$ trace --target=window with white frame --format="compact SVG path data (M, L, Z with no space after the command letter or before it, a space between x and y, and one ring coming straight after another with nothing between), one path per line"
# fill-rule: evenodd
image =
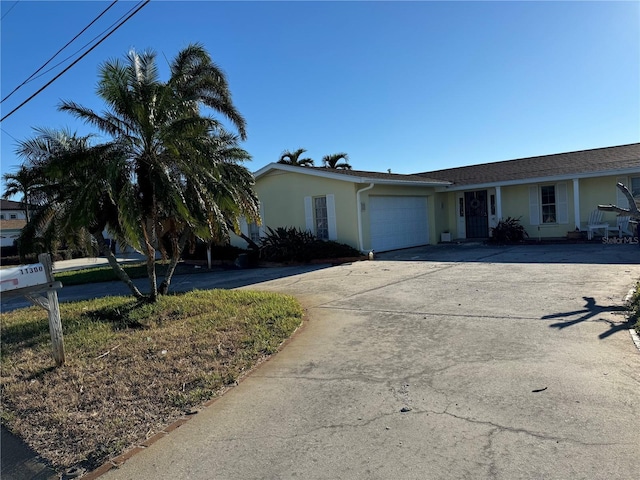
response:
M17 214L10 214L10 219L17 219Z
M337 231L337 224L335 195L329 193L325 195L313 196L304 196L304 202L305 222L306 230L314 234L317 238L327 240L337 240L338 236Z
M529 216L531 225L543 225L564 224L568 224L568 198L567 185L564 181L560 183L543 185L533 185L529 187Z
M329 238L328 219L327 202L326 196L322 196L313 198L314 212L315 235L319 239L324 240L328 240Z
M556 206L556 194L554 185L545 185L540 187L541 202L542 224L557 223Z

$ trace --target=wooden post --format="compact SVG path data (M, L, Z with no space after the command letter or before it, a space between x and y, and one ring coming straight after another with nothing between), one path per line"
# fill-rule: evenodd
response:
M65 355L63 333L58 301L57 290L49 288L47 291L47 307L49 323L49 328L52 344L53 356L57 366L62 366L65 362ZM44 267L49 283L54 283L52 262L50 255L45 253L38 256L39 261Z

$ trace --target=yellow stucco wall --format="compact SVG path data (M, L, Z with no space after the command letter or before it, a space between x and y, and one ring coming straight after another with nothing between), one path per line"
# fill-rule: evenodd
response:
M441 234L446 232L451 233L452 240L459 238L457 226L457 198L455 192L437 192L434 197L434 212L433 214L435 227L434 236L437 243L441 238Z
M437 243L436 235L434 203L433 199L434 191L433 187L381 185L377 185L361 194L360 205L357 205L357 192L368 187L369 183L355 183L293 172L275 171L260 177L256 183L256 192L263 208L263 224L272 228L290 226L305 229L306 225L304 205L304 198L331 194L335 196L337 230L337 241L348 244L360 250L358 226L358 209L361 209L363 251L370 249L369 195L423 196L427 198L429 222L429 243Z
M357 215L353 183L290 172L272 172L260 178L256 183L256 192L263 207L263 221L264 225L272 228L293 226L304 230L306 226L304 203L304 197L309 196L313 197L331 194L335 196L337 231L338 241L356 247L358 243L357 224Z

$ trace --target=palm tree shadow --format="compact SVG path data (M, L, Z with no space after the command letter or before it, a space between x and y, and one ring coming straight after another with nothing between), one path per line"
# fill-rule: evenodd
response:
M551 328L556 328L560 330L583 322L588 321L605 313L618 312L625 312L627 309L623 306L611 305L613 306L604 306L598 305L593 297L583 297L586 303L584 309L547 315L540 318L544 320L571 317L579 315L576 319L555 323L548 326ZM619 331L624 330L629 328L630 320L619 321L609 320L602 318L596 318L596 321L609 323L609 329L598 336L599 339L604 339Z

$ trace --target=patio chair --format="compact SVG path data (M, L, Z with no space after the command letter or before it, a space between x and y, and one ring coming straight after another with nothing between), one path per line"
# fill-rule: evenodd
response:
M608 238L609 224L603 222L603 211L596 209L591 212L587 224L587 236L589 240L593 239L594 231L599 230L603 230L603 237Z
M609 232L617 232L618 237L621 238L623 233L627 235L633 236L633 232L630 229L629 224L630 220L630 216L617 216L617 222L616 226L609 226L608 229Z

